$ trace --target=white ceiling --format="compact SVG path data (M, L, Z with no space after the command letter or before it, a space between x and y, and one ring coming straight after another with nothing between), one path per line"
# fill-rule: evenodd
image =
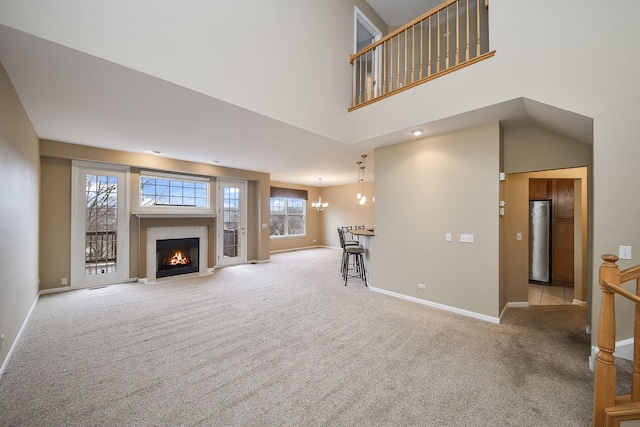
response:
M221 166L271 173L271 180L317 186L321 176L323 186L356 183L358 170L356 163L362 154L367 154L367 165L370 169L374 164L373 151L375 147L407 141L408 128L359 143L347 144L287 124L177 85L7 27L0 25L0 58L40 138L146 154L155 149L170 158L198 162L216 161ZM592 141L592 126L589 119L532 101L521 98L428 124L429 134L435 134L500 120L506 126L532 123L588 143ZM404 0L399 8L398 2L390 0L368 0L383 18L392 25L400 25L431 9L437 0ZM373 180L373 173L368 173L367 180Z

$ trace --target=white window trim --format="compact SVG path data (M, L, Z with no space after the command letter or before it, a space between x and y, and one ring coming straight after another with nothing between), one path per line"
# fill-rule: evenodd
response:
M306 237L307 236L306 232L307 228L308 211L306 201L307 200L302 199L303 200L304 200L303 207L304 205L304 214L303 212L304 220L304 233L300 234L295 234L275 235L269 235L270 239L285 239ZM288 213L284 215L288 218ZM287 197L285 197L285 199L290 199ZM301 198L292 198L295 199L299 199Z
M141 170L139 174L139 178L137 184L137 204L138 212L168 213L215 213L215 204L212 192L213 185L211 184L216 181L210 177L176 174L153 171ZM172 180L189 181L206 183L208 188L207 207L166 206L158 206L154 205L146 206L141 206L141 199L140 188L142 177L160 178Z
M129 167L121 165L72 160L71 205L71 233L70 256L70 288L75 288L122 282L128 280L130 259L129 252L130 230L128 221L130 198L128 194L130 187L130 171ZM122 200L122 206L119 206L119 214L118 240L123 243L118 249L118 274L97 275L88 279L83 273L85 263L84 257L79 255L84 252L84 223L84 211L78 208L84 195L84 189L78 179L84 170L93 171L111 171L124 174L124 181L122 185L124 196Z

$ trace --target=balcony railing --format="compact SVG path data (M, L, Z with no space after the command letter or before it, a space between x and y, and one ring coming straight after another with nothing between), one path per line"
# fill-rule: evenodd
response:
M496 51L489 52L488 23L488 0L449 0L398 29L350 57L353 68L353 102L350 111L373 102L492 56Z

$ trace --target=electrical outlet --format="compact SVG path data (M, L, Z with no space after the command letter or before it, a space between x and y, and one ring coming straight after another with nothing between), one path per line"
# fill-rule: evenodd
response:
M630 246L619 246L619 259L625 259L629 260L632 259L632 247Z
M61 281L61 285L67 285L68 283L68 279L66 278L62 278Z
M450 233L446 233L445 235L445 239L447 242L451 242L452 240L452 234Z
M472 234L460 234L460 242L469 243L473 243L474 241L474 235Z
M418 288L421 289L426 289L426 285L422 283L418 283Z
M516 232L516 240L521 241L522 239L522 233L518 232L517 234Z

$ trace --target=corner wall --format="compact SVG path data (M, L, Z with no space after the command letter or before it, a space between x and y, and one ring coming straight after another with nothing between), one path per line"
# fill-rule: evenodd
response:
M38 250L40 174L38 147L38 137L3 67L0 63L0 181L3 185L3 196L0 205L0 247L11 250L12 255L10 266L6 265L0 269L0 334L5 338L0 350L0 375L2 374L10 352L38 296Z

